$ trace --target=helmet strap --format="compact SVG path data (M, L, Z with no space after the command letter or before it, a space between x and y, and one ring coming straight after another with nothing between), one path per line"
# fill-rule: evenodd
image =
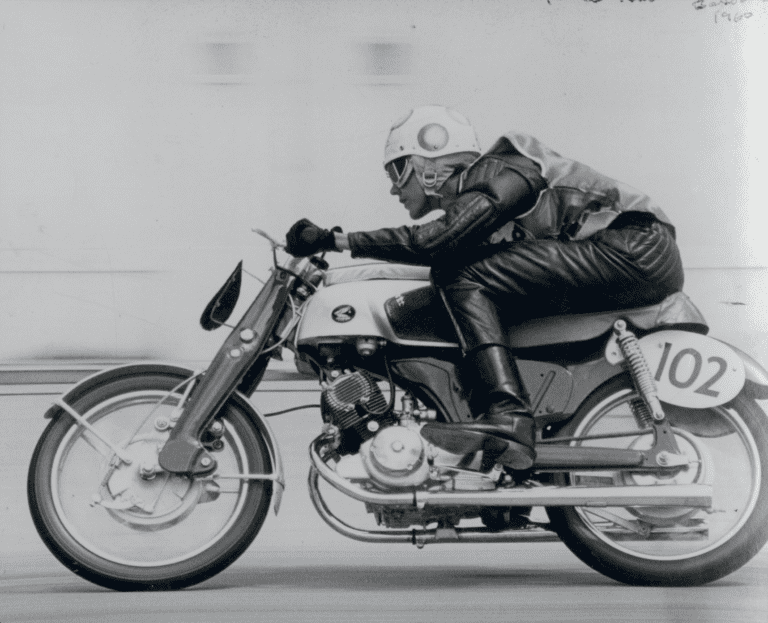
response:
M477 154L470 152L464 152L432 159L416 155L411 156L411 161L418 181L427 196L443 197L439 192L447 179L453 175L458 166L466 167L477 158Z
M437 181L438 179L437 170L433 161L429 159L424 159L424 169L422 173L422 184L425 190L427 189L432 190L437 190Z

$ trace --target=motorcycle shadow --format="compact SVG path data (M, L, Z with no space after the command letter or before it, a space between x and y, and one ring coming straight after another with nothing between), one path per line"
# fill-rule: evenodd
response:
M288 587L315 590L321 589L353 591L369 591L373 589L398 590L440 590L471 587L475 585L490 588L496 585L507 588L513 585L523 587L584 586L606 586L619 584L588 569L583 570L501 569L489 569L482 566L453 568L449 567L417 566L402 567L386 565L361 565L335 566L301 566L286 568L241 567L229 570L196 587L186 590L215 590L227 588L273 588Z
M484 589L537 588L612 587L616 589L638 590L638 587L629 587L590 570L548 570L519 568L511 570L464 566L458 569L423 566L401 567L373 565L343 567L342 566L311 566L281 567L241 567L227 570L203 583L184 589L183 592L205 592L232 589L268 589L286 593L297 590L323 590L352 592L375 591L441 591L476 587ZM45 585L45 594L85 594L110 593L109 589L90 584L74 576L70 576L64 581ZM751 577L742 582L735 578L723 579L708 585L709 589L716 587L720 589L758 585L765 586L765 573L759 574L763 579ZM3 593L33 593L40 589L39 584L3 588Z
M242 567L228 570L198 585L183 589L183 592L203 592L233 589L268 589L277 591L322 590L353 592L377 590L394 591L421 591L477 588L543 587L593 587L622 585L591 571L552 571L518 569L510 570L463 567L459 569L436 569L430 566L410 567L406 569L389 566L370 565L345 567L327 566L279 567ZM95 594L113 591L89 583L73 575L64 581L51 583L45 587L45 594ZM40 587L23 586L6 592L33 592Z
M569 588L580 587L609 587L639 590L610 579L588 569L583 571L527 569L523 568L512 570L476 568L438 569L428 566L407 568L372 566L345 568L329 567L310 567L271 569L237 569L229 571L202 584L185 590L215 590L239 588L258 588L322 590L343 590L349 592L378 590L393 591L439 591L477 587L485 589L536 588L546 589L560 586ZM728 578L712 583L708 587L726 588L744 586L744 582Z
M536 551L501 552L490 549L459 555L455 552L429 552L429 560L415 561L409 551L345 551L341 549L301 553L288 550L249 552L231 566L208 580L183 590L202 593L230 589L270 590L279 593L322 590L351 593L374 591L437 591L464 590L468 588L508 590L512 588L532 589L608 587L614 590L650 590L621 584L594 571L555 545L539 545ZM728 577L706 585L706 590L768 586L768 548L748 565ZM38 573L22 574L17 580L46 577L45 593L76 594L111 592L68 573L52 573L49 568ZM0 592L34 592L41 589L40 582L19 581L0 586Z

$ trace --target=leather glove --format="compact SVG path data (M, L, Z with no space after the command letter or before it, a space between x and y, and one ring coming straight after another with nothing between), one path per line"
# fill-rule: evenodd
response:
M341 228L337 226L329 230L320 228L307 219L301 219L291 227L286 236L287 242L286 251L295 257L306 257L322 251L337 251L335 240L334 232L342 232Z

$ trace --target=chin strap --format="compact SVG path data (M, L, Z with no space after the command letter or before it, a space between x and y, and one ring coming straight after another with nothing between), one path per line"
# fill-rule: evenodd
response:
M421 178L422 186L427 194L437 194L437 189L438 173L437 168L432 160L425 159L425 163L424 169L421 174ZM442 186L442 181L440 185Z

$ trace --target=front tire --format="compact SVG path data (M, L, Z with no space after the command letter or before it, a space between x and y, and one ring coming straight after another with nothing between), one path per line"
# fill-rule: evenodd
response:
M566 546L585 563L606 576L630 585L687 586L702 585L726 576L747 563L768 540L768 419L760 406L753 400L740 395L726 405L701 411L671 407L667 412L680 449L692 462L688 469L673 477L616 471L592 472L573 472L561 478L561 484L604 484L712 484L713 506L709 510L674 507L651 507L591 509L572 507L550 508L548 512L553 526ZM629 402L638 398L628 374L607 381L582 405L572 420L557 436L568 437L620 432L635 433L627 437L596 440L588 442L571 441L571 445L605 446L644 449L650 447L652 435L637 423L629 406Z
M211 478L195 479L164 473L148 474L169 434L168 425L181 398L183 379L173 374L141 373L107 381L79 397L71 406L111 443L126 450L133 459L129 465L117 459L107 445L65 413L50 422L37 445L31 461L28 478L28 498L33 521L46 546L68 569L97 584L116 590L167 590L190 586L215 575L236 560L252 542L265 520L272 494L272 482ZM213 450L218 466L214 475L259 473L270 474L273 468L265 442L242 405L232 398L217 416L225 431Z

